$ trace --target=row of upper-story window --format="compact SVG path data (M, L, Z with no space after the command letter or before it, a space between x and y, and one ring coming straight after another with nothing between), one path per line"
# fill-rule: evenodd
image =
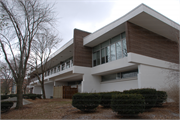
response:
M106 63L112 61L128 56L127 55L126 39L126 35L124 31L123 33L120 34L100 44L94 47L92 51L93 55L92 53L92 65L95 66Z
M45 72L45 77L53 74L61 71L69 68L73 66L73 57L70 58L65 60L65 61L60 64L59 64L56 66L50 69Z

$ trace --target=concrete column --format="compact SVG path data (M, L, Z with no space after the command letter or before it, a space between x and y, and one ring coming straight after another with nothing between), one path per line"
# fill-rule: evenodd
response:
M138 88L141 88L141 68L140 70L141 66L142 65L138 65L138 73L137 77L138 81Z

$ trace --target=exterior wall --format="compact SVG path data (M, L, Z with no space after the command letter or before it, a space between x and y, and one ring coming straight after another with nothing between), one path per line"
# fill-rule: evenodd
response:
M139 87L142 88L154 88L158 90L160 90L164 88L168 87L167 80L168 75L167 72L168 74L168 69L160 68L158 67L145 65L141 64L140 66L139 64L139 73L138 77L139 81Z
M55 82L54 85L55 86L67 86L67 82L65 82L53 81Z
M86 32L76 29L74 29L74 42L73 55L74 53L73 58L74 56L73 61L73 65L79 66L92 67L92 48L84 46L83 45L83 38L91 33Z
M91 68L88 67L84 67L74 66L74 68L73 72L76 73L83 74L83 78L81 84L81 92L99 92L100 90L100 86L101 76L97 75L92 75L91 72Z
M53 96L53 84L46 84L44 85L45 89L46 98L50 98L50 96Z
M42 94L41 86L34 86L33 91L33 93L38 94Z
M116 91L120 91L132 89L138 88L138 80L137 79L138 78L124 81L118 81L114 80L116 81L112 81L102 82L100 85L100 92Z
M177 43L170 40L166 38L152 32L134 24L129 22L126 22L126 33L127 47L127 51L151 57L167 61L175 63L179 63L179 55ZM171 34L170 32L169 34Z

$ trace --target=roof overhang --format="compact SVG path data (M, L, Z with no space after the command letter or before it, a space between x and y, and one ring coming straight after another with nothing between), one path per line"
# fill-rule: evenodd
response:
M130 22L142 27L148 30L174 41L178 41L177 40L179 36L180 25L178 24L166 17L154 10L147 6L143 4L142 4L137 7L122 17L111 23L102 28L87 36L83 38L83 44L84 46L93 47L111 38L124 31L125 31L125 22L129 21Z

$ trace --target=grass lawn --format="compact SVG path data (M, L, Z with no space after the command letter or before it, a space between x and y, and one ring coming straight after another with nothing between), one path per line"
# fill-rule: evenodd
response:
M138 119L179 119L179 106L176 105L178 104L170 103L166 103L162 106L164 107L157 107L150 109L150 110L138 115L139 116L133 117L123 117L115 113L109 108L104 108L100 106L97 108L95 112L87 113L82 112L71 105L72 100L68 99L45 99L47 100L39 99L33 100L27 99L31 102L33 102L32 104L24 105L23 109L17 110L13 108L11 110L6 113L2 113L1 116L2 119L124 119L128 118L133 119L133 118Z

